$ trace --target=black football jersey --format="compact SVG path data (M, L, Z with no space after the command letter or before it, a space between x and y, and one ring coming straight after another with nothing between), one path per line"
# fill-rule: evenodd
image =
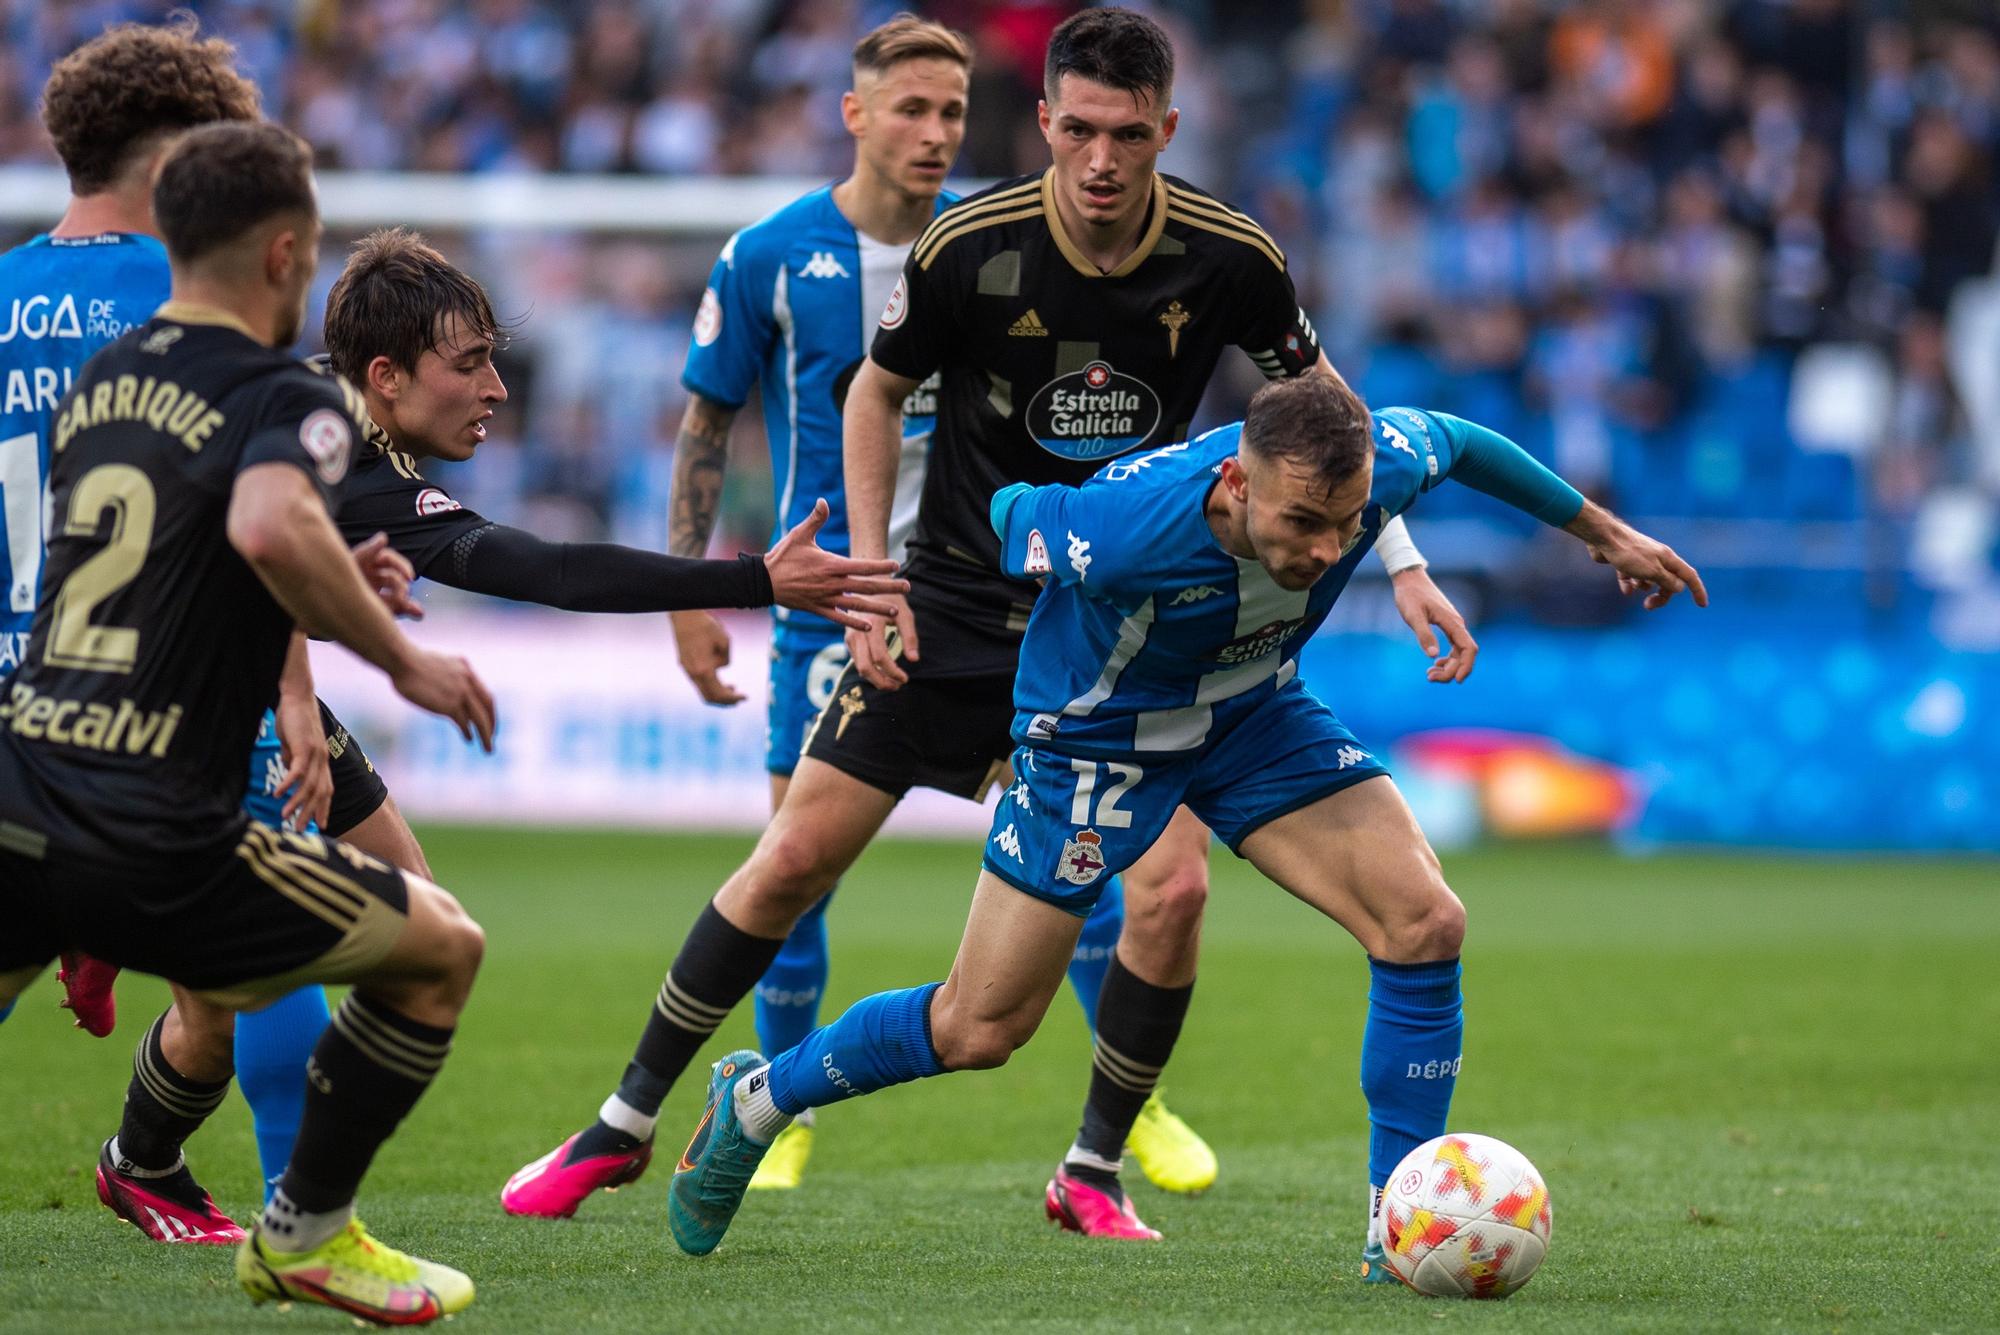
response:
M387 535L391 547L409 559L417 575L424 576L461 536L489 527L490 521L456 501L443 489L425 480L416 457L394 449L387 436L371 420L366 421L368 436L357 455L352 472L342 487L335 519L346 541L357 545L379 532Z
M875 335L870 357L885 370L920 381L939 371L938 418L908 566L920 630L942 615L967 632L946 663L925 655L924 671L938 676L1011 670L1036 589L1003 576L987 509L993 492L1013 482L1078 484L1112 458L1184 439L1224 347L1241 346L1271 379L1304 373L1320 359L1315 334L1298 304L1282 251L1249 217L1175 177L1156 176L1146 224L1133 255L1105 274L1074 249L1056 215L1051 171L1006 182L965 199L940 214L913 247Z
M53 520L44 580L25 662L0 691L0 722L21 764L43 787L40 826L57 845L114 861L205 849L236 836L247 759L264 713L273 702L294 623L228 541L226 517L236 476L257 464L278 463L298 467L328 504L350 469L363 404L351 385L315 373L219 313L169 302L154 318L92 357L56 413L50 488Z

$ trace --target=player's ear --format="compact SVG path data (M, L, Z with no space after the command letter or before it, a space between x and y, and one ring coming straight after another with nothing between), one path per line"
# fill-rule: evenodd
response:
M303 258L299 255L299 234L293 227L281 227L272 233L264 248L263 263L264 276L267 282L276 287L287 287L293 277L292 266Z
M378 355L369 361L364 370L365 387L375 392L393 404L399 396L402 385L402 372L387 355Z
M858 139L865 130L865 105L861 95L856 89L842 92L840 106L843 123L848 133Z
M1046 100L1038 100L1038 122L1039 128L1045 140L1052 142L1051 132L1052 118L1050 106Z
M1162 150L1170 144L1177 130L1179 116L1178 108L1170 108L1162 123L1161 130L1160 145Z

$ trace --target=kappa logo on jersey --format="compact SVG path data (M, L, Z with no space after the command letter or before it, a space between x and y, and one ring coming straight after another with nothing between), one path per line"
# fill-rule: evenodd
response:
M1117 372L1107 361L1097 360L1045 384L1030 400L1025 419L1030 434L1045 450L1064 458L1090 460L1117 454L1143 444L1158 426L1162 411L1159 397L1144 381Z
M1271 622L1248 634L1231 641L1216 652L1213 660L1226 665L1237 665L1253 661L1275 651L1304 625L1304 618Z
M801 277L820 279L839 278L846 278L851 275L831 252L818 251L813 253L809 261L798 270Z
M886 303L879 321L881 328L893 330L903 324L908 314L908 299L905 279L900 276Z
M1014 859L1017 863L1022 861L1020 852L1021 842L1015 825L1011 823L992 840L1002 851Z
M1438 476L1439 467L1428 421L1420 415L1409 411L1391 409L1375 418L1393 446L1410 454L1412 458L1418 457L1407 436L1397 429L1390 418L1404 423L1409 429L1410 434L1417 436L1424 445L1424 456L1429 476Z
M1102 855L1102 838L1096 831L1087 828L1082 830L1073 838L1066 841L1056 869L1057 877L1080 886L1091 884L1105 870L1106 864Z
M1418 456L1406 436L1386 419L1378 418L1383 433L1393 447L1407 454L1414 459Z
M1093 559L1089 554L1091 543L1078 537L1074 532L1068 532L1067 557L1080 582L1086 579L1088 569Z
M1373 759L1372 754L1352 745L1342 745L1336 753L1338 763L1337 768L1343 770Z
M1218 595L1222 592L1213 586L1205 585L1198 585L1181 590L1169 603L1169 607L1193 604Z
M1017 806L1025 810L1032 810L1031 792L1024 779L1008 790L1008 797L1014 801Z
M462 505L440 489L432 487L421 490L415 499L415 508L418 515L425 518L462 510Z
M1039 529L1031 529L1028 536L1026 556L1023 567L1025 573L1031 575L1046 575L1053 571L1045 540Z
M705 347L712 345L720 335L723 322L723 315L718 296L713 286L705 288L693 326L693 337L696 344Z
M351 457L352 432L344 416L335 410L321 407L306 416L300 427L300 442L312 458L322 482L330 486L337 484L346 475Z
M1031 308L1011 325L1008 331L1010 337L1049 337L1049 330L1041 321L1036 311Z

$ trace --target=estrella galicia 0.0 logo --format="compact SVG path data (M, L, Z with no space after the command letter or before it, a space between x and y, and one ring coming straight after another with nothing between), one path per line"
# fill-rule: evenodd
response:
M1156 393L1140 379L1116 372L1108 362L1097 360L1045 384L1030 400L1025 421L1031 434L1045 450L1067 459L1089 460L1123 453L1145 442L1158 425L1162 409Z

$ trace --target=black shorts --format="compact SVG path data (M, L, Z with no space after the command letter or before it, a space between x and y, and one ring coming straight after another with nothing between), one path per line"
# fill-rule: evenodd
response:
M960 677L917 675L896 691L883 691L867 683L850 663L810 733L803 752L899 799L912 787L926 787L980 802L991 784L1005 778L1014 744L1011 738L1013 675Z
M348 982L377 965L399 938L408 915L408 890L402 871L326 836L280 832L246 819L233 841L226 830L213 854L113 865L67 855L21 825L0 821L0 973L45 964L63 950L79 950L125 968L155 974L228 1004L243 1005L278 995L309 981Z
M328 817L323 827L324 832L335 837L346 834L375 813L389 797L386 785L359 744L323 701L318 701L319 708L329 754L333 789Z

